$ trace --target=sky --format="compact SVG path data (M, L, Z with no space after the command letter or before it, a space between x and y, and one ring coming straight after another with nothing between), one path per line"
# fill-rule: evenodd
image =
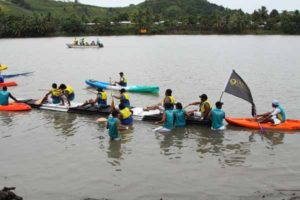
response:
M300 10L300 0L208 0L212 3L218 4L228 8L237 9L241 8L243 11L252 13L254 10L259 8L263 5L267 7L268 10L276 9L280 11L285 10L296 10L296 9ZM142 0L79 0L79 2L86 4L96 5L106 7L110 7L127 6L130 4L136 4L144 1Z

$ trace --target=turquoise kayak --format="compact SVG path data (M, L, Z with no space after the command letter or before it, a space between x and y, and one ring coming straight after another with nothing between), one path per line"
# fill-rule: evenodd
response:
M126 91L130 92L143 93L152 93L157 94L159 91L159 87L157 86L143 86L139 85L129 86L125 87L117 85L113 85L108 82L104 82L98 81L91 79L85 81L87 85L91 86L92 87L105 89L114 90L119 90L123 88L127 90Z

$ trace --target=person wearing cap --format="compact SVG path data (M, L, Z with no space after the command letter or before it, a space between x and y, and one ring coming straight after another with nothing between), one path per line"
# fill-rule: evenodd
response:
M212 129L215 130L224 130L225 128L223 122L225 118L225 113L222 109L223 102L217 101L215 104L216 108L212 109L212 110L209 114L208 119L209 117L212 121Z
M199 101L188 104L188 106L197 105L199 105L199 111L196 110L190 111L186 114L189 116L195 115L193 116L197 117L200 117L202 119L208 119L208 116L212 108L211 104L210 103L206 94L203 94L199 96L201 100Z
M97 104L99 109L108 107L107 102L107 95L106 91L105 91L101 88L99 88L97 89L98 93L97 91L96 99L92 99L88 100L83 104L80 106L78 107L83 107L87 105L93 105Z
M275 125L277 125L286 121L286 114L284 109L281 105L277 100L273 100L272 103L273 110L270 112L269 112L262 114L256 116L256 119L259 121L257 122L264 123L271 122Z
M120 71L119 76L120 74L120 81L118 82L115 82L121 86L126 87L127 87L127 79L122 71L121 73Z
M127 94L125 89L123 87L120 91L120 96L118 96L114 95L113 97L118 99L120 100L120 104L122 104L126 107L130 108L130 104L129 95Z
M151 106L149 106L143 109L145 111L155 110L157 109L164 110L166 109L163 105L167 104L165 103L169 103L171 104L169 109L173 110L175 105L175 99L172 95L172 91L171 89L167 89L165 92L165 96L162 102L159 103L155 105Z
M2 89L2 91L0 91L0 105L3 106L8 105L9 103L9 98L13 99L15 102L19 102L18 101L14 96L13 97L11 93L7 91L7 87L5 85Z

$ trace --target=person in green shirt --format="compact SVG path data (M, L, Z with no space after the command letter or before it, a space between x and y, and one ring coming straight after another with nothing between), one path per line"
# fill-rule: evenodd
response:
M11 95L11 93L7 91L7 87L5 85L2 89L2 91L0 91L0 105L3 106L8 105L9 103L9 98L13 99L15 102L19 102L18 101L15 97Z
M120 112L118 110L114 110L112 113L112 116L108 118L106 127L109 131L109 135L111 140L120 140L121 138L121 134L120 136L119 131L126 130L128 129L128 127L122 126L120 120L119 121L120 116Z
M186 125L186 113L184 109L183 108L182 104L179 102L177 103L176 104L176 108L174 111L173 109L175 121L175 127L185 127Z
M163 123L163 126L159 127L155 129L154 130L154 131L162 133L169 132L174 128L174 113L172 109L172 104L170 103L165 103L164 106L165 109L161 120L157 122L154 123L157 124Z
M222 102L219 101L215 103L216 108L215 108L209 113L209 117L212 121L212 129L215 130L224 130L225 128L224 124L223 123L223 122L225 118L225 113L222 109L223 102Z

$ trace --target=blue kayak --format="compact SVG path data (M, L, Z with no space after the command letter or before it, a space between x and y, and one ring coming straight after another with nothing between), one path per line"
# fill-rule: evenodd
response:
M123 88L127 90L126 91L130 92L145 93L152 93L157 94L159 91L159 87L157 86L145 86L137 85L124 87L122 86L110 84L109 82L103 82L90 79L85 81L87 85L88 85L92 87L106 89L115 90L119 90Z
M3 75L4 78L11 78L19 76L26 76L31 74L34 72L24 72L26 73L21 73L13 74Z

